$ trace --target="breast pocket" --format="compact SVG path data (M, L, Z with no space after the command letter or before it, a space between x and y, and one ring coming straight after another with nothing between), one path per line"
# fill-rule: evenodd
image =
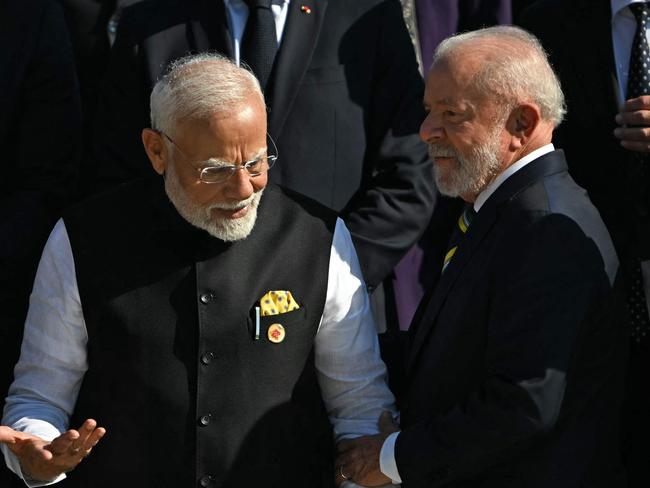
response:
M260 317L258 335L254 313L249 320L250 343L247 348L255 359L256 369L255 377L261 384L274 385L276 394L281 394L286 388L285 397L290 397L293 388L304 368L311 353L318 324L314 324L309 320L306 308L302 307L289 313ZM278 383L280 377L283 380Z
M251 338L255 342L269 346L271 349L281 347L290 347L302 344L307 340L311 345L316 330L313 325L307 322L307 311L306 307L302 306L300 308L292 311L280 314L265 316L260 316L258 329L254 312L252 311L248 320L248 326Z

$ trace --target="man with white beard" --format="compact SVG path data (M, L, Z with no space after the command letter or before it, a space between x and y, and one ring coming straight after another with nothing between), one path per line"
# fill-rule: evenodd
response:
M467 202L444 262L439 264L440 279L420 305L413 323L406 365L407 391L401 402L401 432L387 433L340 442L337 462L345 477L367 487L393 480L406 488L486 488L535 488L626 487L619 451L620 406L627 342L616 255L606 227L584 191L570 177L564 155L551 144L553 130L563 118L564 106L560 85L537 39L515 27L494 27L450 37L438 46L426 84L424 103L428 113L419 134L429 146L439 191Z
M158 177L128 184L70 210L54 228L43 254L34 286L21 354L4 413L0 439L8 466L33 487L60 481L70 470L65 486L248 487L277 486L301 488L333 485L333 440L376 432L380 412L393 409L393 398L387 387L366 290L349 232L337 216L313 201L267 184L267 173L279 156L266 132L266 110L258 82L252 74L220 56L202 55L178 60L150 95L152 128L141 133L144 146Z

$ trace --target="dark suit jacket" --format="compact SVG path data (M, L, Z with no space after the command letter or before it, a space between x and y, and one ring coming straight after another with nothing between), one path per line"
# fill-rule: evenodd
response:
M0 0L0 102L0 145L2 152L0 179L0 342L2 346L0 378L0 391L3 397L17 357L28 298L40 252L61 206L72 190L77 169L81 119L78 89L70 43L60 7L52 0Z
M614 59L611 29L611 2L604 0L544 0L534 4L522 14L519 23L541 39L560 78L566 97L568 112L565 120L556 131L555 140L566 151L570 172L577 182L587 190L594 204L600 212L610 232L620 260L624 279L629 282L634 278L631 270L637 258L650 259L650 201L638 185L648 185L648 180L640 178L631 159L632 152L622 148L612 132L617 126L614 118L618 111L618 85ZM650 435L650 419L647 414L650 407L650 391L647 386L650 367L650 340L633 346L626 390L624 449L625 461L632 487L647 487L650 482L650 466L647 455L647 442Z
M81 118L79 97L70 42L60 7L52 0L0 0L0 127L0 145L2 152L0 163L0 400L2 404L13 375L13 367L18 357L29 296L42 247L64 201L71 193L77 169ZM20 480L6 470L0 467L0 486L8 487Z
M110 14L114 7L101 0L58 0L63 9L73 49L77 74L79 80L84 118L84 132L88 134L95 106L99 84L108 63L108 57L110 50L107 32L107 25Z
M433 183L424 145L416 137L423 116L421 99L423 86L398 2L394 0L305 0L291 2L282 41L266 95L269 106L269 132L279 147L280 161L270 174L271 180L309 196L342 213L353 235L367 282L374 286L385 277L399 258L416 240L428 221L433 207ZM170 61L188 53L214 50L231 56L232 49L223 2L214 0L161 0L139 3L124 11L98 113L94 183L104 187L151 171L140 141L141 128L149 126L149 95L152 85L161 75ZM309 14L300 10L303 5L312 9Z
M630 172L629 160L631 152L622 148L613 134L616 124L614 118L618 111L617 93L618 89L612 43L610 2L606 0L546 0L536 3L524 12L518 23L540 38L561 81L568 108L566 119L555 132L554 141L566 151L571 174L581 186L587 189L594 205L599 209L611 235L624 268L631 256L650 256L650 220L647 215L650 204L647 200L643 209L637 209L636 195L632 191L636 184L637 175Z
M396 443L396 461L405 488L445 486L546 488L621 487L625 481L618 459L618 418L627 340L617 313L621 304L614 283L619 264L606 228L584 192L568 174L562 151L556 151L537 159L507 179L483 205L433 292L423 300L415 319L406 369L409 380L402 415L402 431Z
M126 6L140 0L56 0L62 5L72 45L75 61L75 65L79 82L83 113L83 135L84 159L90 156L91 145L92 123L95 117L97 99L101 83L108 65L110 50L108 31L109 20Z

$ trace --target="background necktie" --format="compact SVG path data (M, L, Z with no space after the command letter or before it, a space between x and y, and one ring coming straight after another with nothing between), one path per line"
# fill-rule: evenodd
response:
M271 7L271 0L245 0L249 8L249 14L242 41L241 60L249 66L257 77L263 90L265 89L271 72L278 45L275 22Z
M456 226L452 234L449 245L449 250L445 256L442 271L443 273L455 254L462 238L468 230L474 218L477 214L472 205L468 204L459 218Z
M649 19L648 5L644 3L635 3L628 6L637 20L637 27L632 46L630 61L626 98L629 99L650 94L650 49L647 41L646 30ZM627 296L632 336L637 343L650 337L650 322L647 308L639 259L635 259L634 266L627 284ZM645 153L633 152L629 161L632 178L630 179L635 200L635 204L644 205L648 195L648 166L650 159Z

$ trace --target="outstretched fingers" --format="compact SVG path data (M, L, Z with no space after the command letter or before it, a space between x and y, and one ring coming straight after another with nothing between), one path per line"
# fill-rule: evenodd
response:
M45 449L55 455L63 456L69 454L73 451L73 446L74 442L78 439L80 435L78 431L71 429L62 434L58 437L51 441L51 443L45 447Z
M65 447L67 454L76 457L80 460L89 455L92 449L101 439L105 435L106 431L103 427L98 427L97 422L93 419L88 419L76 430L69 431L65 434L71 434L62 436L62 447Z
M94 447L96 446L103 437L107 431L102 427L95 427L85 438L80 450L82 456L85 457L89 455Z
M98 427L96 421L92 419L87 419L77 430L71 429L55 439L43 449L50 452L54 457L51 461L63 471L69 471L73 469L86 457L90 454L93 448L105 434L106 430L102 427Z

